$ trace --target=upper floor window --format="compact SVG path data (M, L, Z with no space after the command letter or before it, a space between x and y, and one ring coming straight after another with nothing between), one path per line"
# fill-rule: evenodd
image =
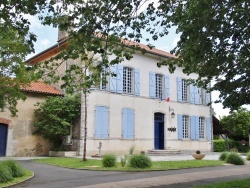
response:
M179 78L177 78L177 101L182 102L189 102L189 95L190 97L189 92L189 86L187 82L187 80Z
M156 74L154 72L150 72L149 75L149 88L150 98L166 99L168 98L170 93L169 82L169 77L168 75Z
M100 76L100 82L99 89L103 90L107 90L107 73L106 68L103 68L103 70Z
M198 104L205 104L205 90L202 88L198 88Z
M110 76L109 84L110 90L111 92L122 93L134 94L138 96L140 95L140 70L135 68L136 69L125 67L121 66L123 65L117 64L119 65L112 65L110 68L111 73L115 74L112 76Z
M155 81L156 85L155 92L156 98L162 99L163 97L163 76L159 74L156 74L155 77Z
M123 70L123 93L125 93L132 94L133 92L133 69L126 67L124 67Z

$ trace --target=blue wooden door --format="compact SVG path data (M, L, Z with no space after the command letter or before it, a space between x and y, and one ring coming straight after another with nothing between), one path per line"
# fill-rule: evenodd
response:
M7 125L4 124L0 124L0 157L3 156L7 155L6 154L6 150L7 136Z
M154 148L157 149L163 150L164 148L164 114L158 113L155 114L154 123Z

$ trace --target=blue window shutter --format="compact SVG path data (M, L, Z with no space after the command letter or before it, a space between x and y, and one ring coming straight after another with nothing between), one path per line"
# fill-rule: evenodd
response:
M166 100L169 96L170 98L170 88L169 75L165 75L165 98Z
M134 82L135 89L134 87L135 95L138 96L140 95L140 70L139 69L135 69L134 72L134 80L135 84Z
M98 106L96 106L95 109L95 137L97 138L101 138L101 134L102 130L101 128L102 120L102 107Z
M117 67L117 92L119 93L123 93L123 66L118 64Z
M133 139L134 137L134 128L135 130L134 123L134 110L130 109L128 109L128 137L129 139Z
M183 129L182 122L182 115L178 114L177 117L178 131L178 139L183 139L183 130L182 127Z
M195 104L195 86L192 84L190 84L190 102L191 104Z
M109 134L109 109L106 107L102 107L102 138L108 138Z
M200 117L196 116L195 121L196 127L195 132L196 130L196 140L199 140L200 139L199 134L199 130L200 132L199 127L199 118Z
M128 136L128 131L127 133L128 127L127 129L128 125L128 121L127 123L128 119L128 112L127 108L123 108L125 109L122 109L122 136L123 138L127 138Z
M194 89L195 91L195 104L199 104L199 100L200 94L199 93L199 89L196 85Z
M206 104L207 106L210 102L210 93L207 93L206 91Z
M182 79L178 77L177 78L177 100L178 102L182 102Z
M206 128L207 140L211 140L211 126L210 117L207 117L206 120Z
M196 116L191 116L191 139L194 140L196 139Z
M110 91L112 92L116 92L117 90L116 82L117 82L117 65L113 65L111 66L110 67L110 71L111 73L116 74L116 76L111 76L110 74Z
M149 75L149 83L150 87L149 85L150 89L149 93L150 91L150 98L155 98L155 92L156 88L155 81L155 73L154 72L150 72Z

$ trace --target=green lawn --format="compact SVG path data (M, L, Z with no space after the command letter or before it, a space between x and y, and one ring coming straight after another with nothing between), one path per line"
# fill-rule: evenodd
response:
M33 172L28 170L25 170L25 174L26 172L25 176L21 177L15 178L12 180L8 182L4 183L0 183L0 188L5 187L7 187L15 184L26 180L32 177L33 176Z
M204 186L198 186L195 188L249 188L250 186L250 178L246 179L244 179L231 181L216 183L211 184Z
M116 167L106 168L102 167L102 160L88 159L88 161L83 162L82 159L76 158L70 158L50 157L52 158L39 159L33 160L36 162L54 165L64 167L79 169L103 170L110 170L131 171L137 171L140 169L131 168L126 165L125 167L121 167L121 163L117 162ZM176 169L191 168L202 167L215 166L219 166L224 164L225 163L221 161L207 160L188 160L186 161L154 161L152 167L147 169L141 169L142 171L149 170L165 170Z

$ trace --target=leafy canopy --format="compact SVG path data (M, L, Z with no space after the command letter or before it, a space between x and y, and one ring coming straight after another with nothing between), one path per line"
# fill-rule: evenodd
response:
M54 145L60 146L62 142L63 136L69 134L70 127L72 126L72 122L76 117L80 116L80 108L81 106L80 99L79 95L71 96L69 95L65 97L56 96L58 97L47 97L45 101L41 103L36 103L39 108L35 110L34 115L34 125L36 129L37 130L33 133L39 134L43 136L48 139L54 143Z
M247 138L250 133L250 112L244 108L240 108L239 110L231 112L230 113L228 116L224 116L220 121L220 125L224 128L222 129L228 130L235 136L241 137L243 138Z
M218 0L165 0L160 2L159 10L161 10L159 15L166 19L160 23L168 22L172 26L177 26L176 33L180 33L180 39L176 47L171 51L179 57L176 61L178 66L184 66L184 72L188 74L195 73L199 73L198 84L205 86L214 78L215 84L211 89L220 91L220 98L224 106L233 110L245 104L250 104L250 69L249 62L250 52L249 47L250 29L249 25L250 19L250 15L249 11L250 5L250 1L238 0L226 0L222 1ZM161 64L175 66L174 61L168 61Z

